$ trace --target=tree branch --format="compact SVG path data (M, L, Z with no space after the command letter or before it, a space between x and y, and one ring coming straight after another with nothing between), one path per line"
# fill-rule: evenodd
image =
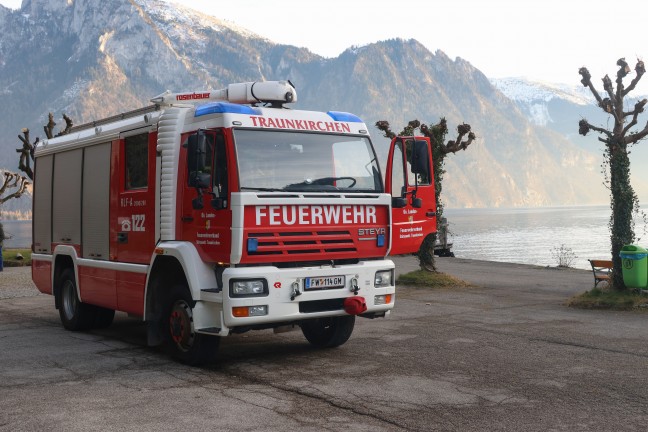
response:
M395 139L396 135L391 129L388 121L377 121L375 125L380 131L382 131L385 137L391 139Z
M29 178L33 180L33 171L31 167L31 163L34 159L34 154L35 150L39 143L39 138L36 138L33 144L30 142L29 129L25 128L22 130L23 136L17 136L21 141L23 145L22 148L16 149L16 152L20 153L19 162L19 170L24 172Z
M585 119L579 120L579 134L585 136L592 130L605 135L610 139L612 138L613 134L609 131L603 128L592 125Z
M623 107L622 106L619 101L618 96L614 91L612 82L607 73L603 79L602 78L604 89L608 94L609 98L605 98L599 105L604 111L612 115L617 123L620 123L621 121L619 117L619 106Z
M631 134L623 138L623 143L627 145L628 144L632 144L637 142L648 136L648 121L644 129L637 133Z
M26 177L18 175L19 174L8 172L4 172L5 179L3 184L0 188L0 204L4 203L10 199L19 197L23 194L27 187L29 183ZM1 195L9 188L17 188L17 190L10 194L6 196Z
M405 128L401 131L399 135L402 136L412 136L416 135L414 133L416 129L420 127L421 123L417 120L411 120Z
M624 98L630 91L634 90L637 84L641 79L645 71L644 61L638 59L635 68L636 74L635 78L631 81L630 85L624 90L623 94Z
M631 122L623 129L622 134L623 136L633 127L637 124L637 121L638 115L644 111L644 107L648 101L647 99L642 99L644 100L640 101L635 104L635 109L631 112L627 114L633 114L633 118Z
M54 136L53 134L53 130L56 125L56 124L53 119L53 115L50 111L50 113L48 113L48 123L43 127L47 138L51 140Z
M55 136L60 136L65 135L69 133L73 126L73 121L65 114L63 114L63 119L65 120L66 124L66 128Z
M461 150L465 150L476 138L475 134L471 132L471 126L465 123L458 126L457 129L458 134L457 139L453 141L451 140L445 145L440 146L442 150L445 154L450 153L455 153ZM469 135L465 141L462 141L465 135Z
M588 87L598 102L600 107L602 103L602 98L594 87L591 81L591 75L586 67L582 67L579 69L579 73L583 78L580 80L584 87Z

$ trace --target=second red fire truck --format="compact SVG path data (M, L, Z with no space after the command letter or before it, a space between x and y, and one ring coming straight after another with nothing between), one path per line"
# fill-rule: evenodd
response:
M398 138L392 141L384 178L366 125L355 115L342 112L317 112L286 109L285 105L297 101L296 89L287 80L232 84L223 90L159 95L152 106L74 128L69 134L43 142L36 152L34 192L32 274L39 291L53 295L64 327L72 331L109 326L117 310L146 321L149 345L164 344L172 356L186 363L197 364L213 360L221 337L254 329L282 330L299 327L309 342L320 347L339 346L349 339L357 316L372 318L387 316L395 304L394 264L387 255L417 252L424 238L437 230L430 144L425 138Z

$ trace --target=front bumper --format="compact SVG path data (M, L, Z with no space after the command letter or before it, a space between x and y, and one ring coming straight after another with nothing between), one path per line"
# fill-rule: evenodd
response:
M393 278L390 286L374 287L376 272L384 270L395 270L392 260L379 260L350 265L309 267L282 269L272 266L226 269L223 275L223 291L222 295L224 324L229 328L245 326L292 322L312 318L347 315L342 306L344 298L358 296L365 298L367 308L365 314L376 314L381 315L394 308L395 290ZM267 281L268 293L258 297L237 298L230 295L230 280L235 279L262 279ZM304 282L306 277L333 277L336 276L345 276L345 286L340 288L312 290L305 289ZM243 317L234 316L233 309L251 306L267 306L267 315ZM385 296L390 294L390 301L386 304L376 304L376 296Z

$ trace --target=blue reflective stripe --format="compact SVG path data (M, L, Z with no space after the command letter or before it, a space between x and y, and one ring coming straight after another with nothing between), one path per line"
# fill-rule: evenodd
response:
M216 102L203 105L197 107L195 112L194 117L217 113L233 113L242 114L261 115L260 110L254 108L249 106L229 103L225 102Z
M360 118L353 114L347 112L329 111L327 113L333 120L337 121L352 122L363 123L363 122Z
M648 257L648 253L634 253L630 254L622 252L621 251L620 256L622 259L639 260L643 259L647 257Z

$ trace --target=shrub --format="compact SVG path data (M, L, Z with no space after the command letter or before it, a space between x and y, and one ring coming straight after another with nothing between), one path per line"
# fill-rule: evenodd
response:
M571 248L566 247L563 243L558 247L554 246L551 250L552 258L558 263L558 267L568 268L572 266L573 263L577 257Z

